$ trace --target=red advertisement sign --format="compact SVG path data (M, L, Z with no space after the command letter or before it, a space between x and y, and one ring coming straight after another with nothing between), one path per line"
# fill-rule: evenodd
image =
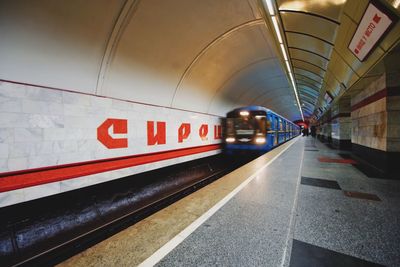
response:
M373 3L369 3L369 4L363 16L351 41L348 47L357 58L361 61L365 60L368 55L373 51L377 43L388 30L389 30L390 26L394 24L394 20L391 15L384 11L384 10Z

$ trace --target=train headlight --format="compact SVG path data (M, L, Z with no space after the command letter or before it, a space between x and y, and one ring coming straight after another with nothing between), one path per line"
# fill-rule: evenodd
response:
M235 138L233 137L227 137L225 141L228 143L232 143L235 142Z
M264 137L256 137L255 142L257 144L264 144L266 142L266 138Z

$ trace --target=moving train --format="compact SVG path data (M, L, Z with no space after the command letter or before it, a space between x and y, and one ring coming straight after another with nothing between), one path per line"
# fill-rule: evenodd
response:
M300 133L300 127L290 121L270 110L260 106L248 106L235 109L227 113L225 132L225 153L230 154L241 151L266 152L279 145L299 135Z

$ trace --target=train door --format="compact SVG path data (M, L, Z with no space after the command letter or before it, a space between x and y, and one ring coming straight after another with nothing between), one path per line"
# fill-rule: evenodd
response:
M284 127L285 131L285 139L286 141L289 140L289 134L288 136L289 132L288 130L289 124L286 120L285 122L285 129Z
M279 122L278 117L274 116L274 121L275 121L274 125L275 135L274 146L278 145L278 136L279 126Z
M267 122L266 120L267 127L267 142L269 147L273 147L274 142L274 138L273 121L273 116L270 115L272 114L267 113Z

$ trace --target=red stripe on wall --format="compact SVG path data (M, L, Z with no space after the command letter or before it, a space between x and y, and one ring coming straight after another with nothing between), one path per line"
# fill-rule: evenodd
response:
M70 179L93 174L141 165L159 161L181 157L210 151L220 149L220 144L213 144L215 145L210 145L187 148L132 156L78 163L60 166L52 166L43 168L4 173L0 173L0 192L9 191L38 185Z
M386 88L364 99L351 107L351 111L354 111L367 105L377 101L388 96L400 96L400 87L388 87L390 88Z
M358 103L354 105L351 107L351 111L354 111L360 108L377 101L387 96L387 90L386 88L364 99Z

